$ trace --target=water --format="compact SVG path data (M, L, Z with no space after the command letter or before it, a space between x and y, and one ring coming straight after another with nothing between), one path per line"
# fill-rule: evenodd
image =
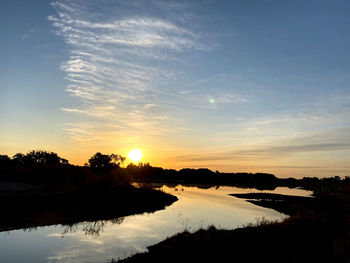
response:
M15 262L38 263L44 262L49 263L70 263L105 262L112 258L117 259L126 257L136 253L146 251L146 247L162 240L186 229L191 232L213 225L219 228L232 229L254 222L263 217L269 220L281 220L287 216L271 209L263 208L237 198L227 195L233 193L262 192L254 189L246 189L231 187L210 188L206 189L190 186L184 186L180 185L172 188L164 186L160 188L164 191L175 195L180 199L163 210L152 213L148 213L120 218L110 221L83 222L71 227L58 225L28 230L18 230L0 233L0 262L9 263ZM268 192L303 196L307 196L312 193L304 190L284 188L280 187Z

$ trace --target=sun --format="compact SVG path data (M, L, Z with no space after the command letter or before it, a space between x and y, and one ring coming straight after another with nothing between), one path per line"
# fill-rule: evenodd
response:
M139 149L134 149L128 152L128 154L129 159L130 159L134 162L138 162L142 157L143 156L141 150Z

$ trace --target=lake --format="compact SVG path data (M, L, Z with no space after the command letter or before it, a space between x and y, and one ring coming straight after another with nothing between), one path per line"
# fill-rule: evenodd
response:
M17 230L0 233L0 262L9 263L21 262L32 263L56 263L60 262L71 263L77 262L82 263L103 263L112 258L121 259L136 253L146 251L146 247L159 242L170 236L185 230L193 232L201 228L207 228L210 224L223 229L232 229L252 223L262 218L269 220L282 220L287 216L273 210L257 206L245 201L228 195L234 193L266 192L302 196L309 196L312 192L299 189L291 189L283 187L279 187L272 191L261 191L254 189L246 189L227 186L214 187L178 185L174 187L163 186L158 189L177 196L180 200L160 211L118 218L114 220L79 223L73 226L65 226L59 225L22 230Z

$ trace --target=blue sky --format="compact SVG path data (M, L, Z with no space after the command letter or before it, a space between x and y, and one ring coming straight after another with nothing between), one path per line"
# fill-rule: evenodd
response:
M144 153L144 161L170 168L193 167L207 167L224 171L258 171L273 172L280 176L318 176L349 175L350 143L350 66L349 1L90 1L69 1L3 1L1 5L0 80L1 95L0 99L1 147L3 153L12 154L38 148L56 151L74 163L83 163L96 151L126 154L131 148L140 148Z

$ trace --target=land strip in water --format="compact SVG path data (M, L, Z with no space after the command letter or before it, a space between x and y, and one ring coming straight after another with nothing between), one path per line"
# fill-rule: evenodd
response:
M61 224L64 225L72 225L79 222L86 221L108 220L135 214L147 212L153 212L162 209L176 201L177 197L158 190L150 189L142 189L131 186L123 186L114 188L100 187L92 187L79 190L55 190L37 187L33 189L22 191L0 192L0 199L1 214L0 219L0 231L7 231L19 229Z

